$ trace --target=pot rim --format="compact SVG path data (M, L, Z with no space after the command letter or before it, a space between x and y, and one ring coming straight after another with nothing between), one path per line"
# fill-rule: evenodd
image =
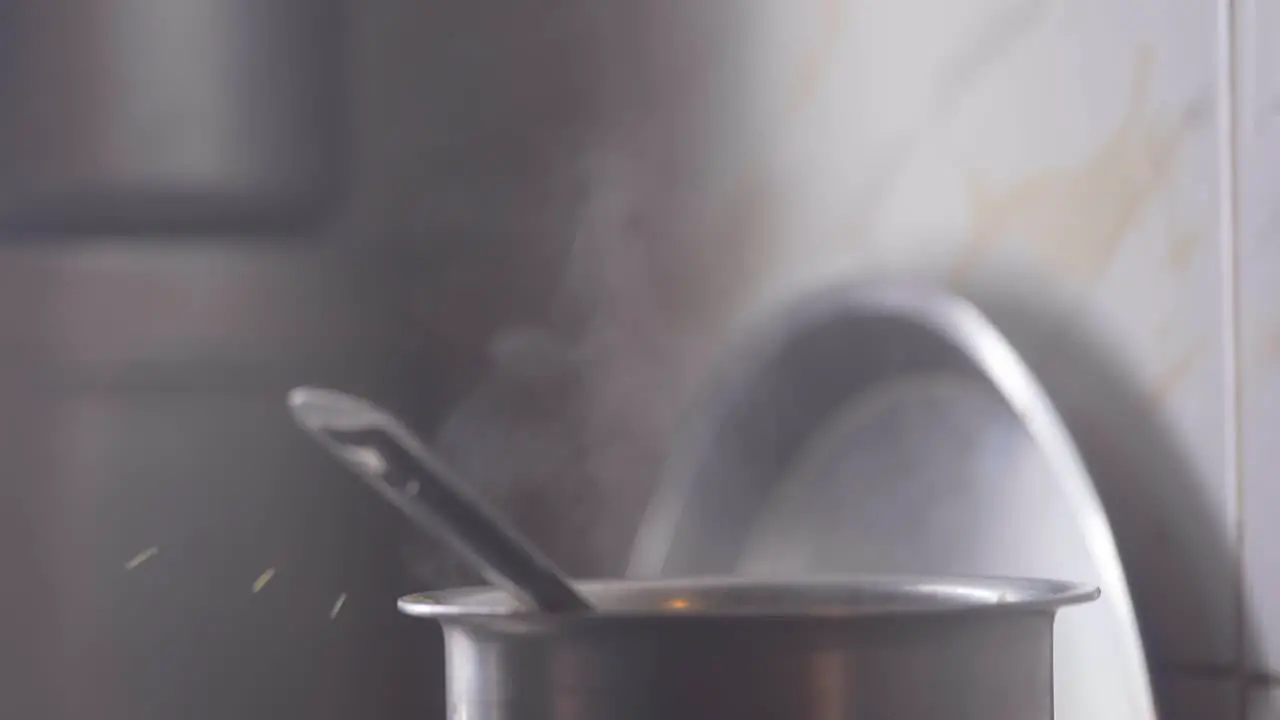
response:
M523 608L510 593L491 587L472 587L412 594L398 599L398 609L406 615L444 620L493 617L558 619L749 618L829 618L848 619L968 615L1017 611L1052 611L1061 607L1089 602L1101 596L1098 587L1074 582L1028 578L882 575L810 576L794 579L711 576L649 580L607 580L573 581L573 585L597 608L594 613L554 616Z

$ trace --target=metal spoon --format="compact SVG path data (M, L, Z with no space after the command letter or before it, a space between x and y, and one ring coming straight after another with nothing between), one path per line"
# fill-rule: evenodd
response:
M589 612L591 608L555 565L495 515L466 486L463 480L411 433L402 422L369 401L332 390L302 387L289 391L287 403L297 423L403 513L417 527L439 539L477 568L489 582L505 588L525 607L547 613Z

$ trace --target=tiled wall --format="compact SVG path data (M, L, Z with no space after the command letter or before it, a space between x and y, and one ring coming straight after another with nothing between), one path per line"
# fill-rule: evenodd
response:
M717 338L798 290L832 278L891 272L931 278L1043 327L1022 351L1062 371L1055 398L1085 429L1081 445L1101 447L1104 491L1129 504L1121 541L1137 548L1136 593L1159 600L1147 631L1156 646L1155 664L1174 717L1217 718L1224 712L1265 720L1272 675L1280 670L1280 600L1280 524L1268 522L1268 510L1280 500L1280 451L1268 441L1280 423L1280 252L1270 251L1275 222L1268 194L1280 178L1267 152L1280 151L1280 52L1265 45L1280 27L1280 8L1266 0L964 0L758 0L752 3L668 4L632 26L660 51L648 66L618 68L628 92L603 103L628 119L591 169L597 202L586 235L627 239L636 227L651 230L647 263L662 263L647 283L600 283L597 310L621 326L672 341L627 360L633 341L599 372L636 388L674 364L691 376ZM1191 585L1207 601L1193 613L1179 596ZM640 323L656 307L665 324L660 332ZM1251 71L1270 62L1275 78Z

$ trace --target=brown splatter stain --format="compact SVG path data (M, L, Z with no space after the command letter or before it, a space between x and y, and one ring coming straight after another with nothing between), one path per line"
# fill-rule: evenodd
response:
M1170 268L1179 272L1185 270L1190 264L1200 244L1202 236L1200 232L1193 230L1182 230L1172 233L1167 246L1167 258Z
M1200 109L1193 106L1185 117L1174 120L1156 117L1148 105L1155 56L1149 48L1141 51L1133 73L1128 106L1117 129L1082 166L1037 173L1001 193L994 192L978 177L971 183L973 239L954 269L963 274L991 248L1006 238L1026 238L1054 266L1083 279L1095 277L1107 266L1128 231L1168 175L1185 132Z
M1208 343L1201 339L1176 358L1156 380L1151 389L1151 398L1158 403L1166 401L1171 394L1181 386L1200 363L1208 350Z
M808 46L800 61L795 78L791 85L791 99L787 106L794 112L798 112L809 106L816 96L828 69L843 26L843 0L820 0L818 36L812 44Z
M1257 352L1249 353L1258 359L1258 364L1264 368L1273 368L1280 364L1280 327L1273 327L1264 334L1257 346Z

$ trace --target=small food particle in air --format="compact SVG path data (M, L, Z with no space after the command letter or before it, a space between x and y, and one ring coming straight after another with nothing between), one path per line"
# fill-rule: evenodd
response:
M152 546L141 552L125 563L125 570L130 571L136 568L156 555L159 551L158 547Z
M337 598L332 608L329 616L331 620L335 619L345 603L347 597L346 593L342 593Z
M253 584L253 593L256 594L262 590L271 580L274 576L276 572L276 568L268 568L257 578Z

